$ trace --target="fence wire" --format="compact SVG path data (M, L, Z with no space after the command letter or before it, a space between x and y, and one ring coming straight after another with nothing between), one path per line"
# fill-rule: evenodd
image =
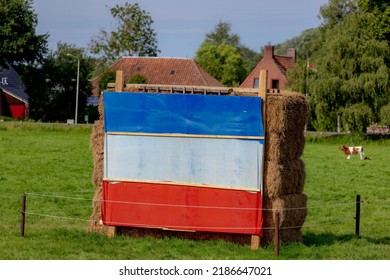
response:
M215 209L232 210L236 211L243 210L247 211L249 210L258 211L258 208L221 207L216 206L198 205L161 204L157 203L149 203L126 201L104 200L96 200L89 198L74 196L57 195L61 192L57 192L53 193L24 193L27 195L33 197L41 197L46 199L59 199L83 202L90 202L89 206L73 206L39 209L26 210L24 214L28 215L46 218L70 220L89 222L91 220L64 215L58 215L52 214L63 212L80 210L81 209L93 209L92 203L110 203L127 204L149 206L180 207L206 209ZM351 212L351 217L327 217L311 222L310 219L306 219L306 223L298 226L283 226L279 228L280 230L310 228L322 228L326 225L332 225L354 221L355 217L353 216L354 212ZM321 201L317 200L310 203L315 205L314 206L306 207L300 207L277 209L279 208L269 209L262 209L262 211L290 211L334 208L341 205L355 205L360 202L346 200L340 201L335 200L329 201ZM262 227L263 230L274 230L276 227ZM151 225L136 225L142 227L151 227ZM180 225L169 226L175 228L180 228ZM121 226L136 226L134 225L124 224ZM204 229L206 230L215 227L205 227ZM155 227L165 227L160 225L155 225ZM366 202L360 201L361 205ZM255 229L252 227L246 228L247 229ZM372 199L369 204L373 204ZM73 192L76 193L85 193L83 192ZM231 229L238 229L233 227Z

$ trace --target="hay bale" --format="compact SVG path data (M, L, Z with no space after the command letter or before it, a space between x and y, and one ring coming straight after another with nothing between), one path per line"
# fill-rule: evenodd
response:
M271 133L273 132L278 134L282 136L290 131L295 131L303 133L309 117L310 109L309 104L305 96L299 93L283 92L283 94L271 95L267 98L266 110L267 116L266 126L267 132Z
M276 198L269 198L265 197L263 203L263 208L264 212L263 216L264 222L264 227L274 227L275 216L278 211L279 213L279 219L280 227L297 227L302 226L304 222L307 215L307 195L303 194L297 194L287 195Z
M295 243L293 242L299 243L303 242L303 238L302 236L301 229L293 229L289 228L291 229L281 229L279 232L280 239L282 242L291 243ZM265 245L274 242L274 231L275 230L271 229L269 230L265 230L263 231L263 235L261 239L261 243Z
M282 163L283 164L273 161L265 161L264 166L264 188L263 192L265 197L274 198L292 194L302 194L303 192L306 175L304 168L304 162L300 159L298 160L290 161Z
M102 221L101 212L102 188L101 187L97 187L95 192L93 200L93 211L91 215L89 225L87 229L88 234L89 233L95 233L107 235L109 227L106 226L102 224L101 219Z
M271 132L267 133L265 141L265 156L266 160L280 162L290 161L297 160L302 156L304 149L305 144L305 140L303 131L292 131L289 133L281 133Z
M108 229L109 228L101 224L101 211L102 189L103 174L104 156L104 121L100 119L100 120L95 121L92 132L90 140L90 146L92 151L94 167L93 172L92 178L92 182L96 188L93 200L93 211L90 218L90 222L87 231L89 233L95 232L101 234L107 234Z
M104 154L104 120L98 120L94 123L90 141L90 147L92 151L94 167L92 179L94 185L97 187L101 186L103 178Z
M101 120L103 120L104 116L104 109L103 94L101 94L100 97L100 101L98 106L99 118Z
M292 93L285 93L282 95L270 95L267 99L267 104L266 109L267 113L265 147L265 154L266 160L281 162L292 160L298 160L303 154L305 142L304 131L309 115L310 109L307 100L302 94Z
M264 241L268 240L266 237L270 230L272 232L275 226L275 221L276 213L279 213L279 226L284 230L291 229L296 231L302 227L306 218L307 214L307 196L304 194L295 194L291 195L288 195L277 198L264 198L263 209L263 223ZM297 236L293 236L289 237L287 233L282 241L287 242L295 242Z

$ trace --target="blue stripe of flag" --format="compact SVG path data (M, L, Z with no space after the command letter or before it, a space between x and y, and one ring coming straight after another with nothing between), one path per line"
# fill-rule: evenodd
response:
M172 133L196 135L253 136L264 136L261 109L261 98L255 97L231 96L196 95L177 94L131 93L105 92L103 96L105 125L105 132L151 133Z

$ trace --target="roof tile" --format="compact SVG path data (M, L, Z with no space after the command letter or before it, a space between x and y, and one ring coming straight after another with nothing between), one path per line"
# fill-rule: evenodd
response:
M124 72L124 79L125 83L129 81L130 78L136 74L144 76L147 80L147 84L174 85L199 86L209 86L224 87L221 83L205 71L194 59L182 58L171 58L149 57L124 57L119 59L110 67L110 71L123 70ZM94 82L96 83L99 77L95 77Z

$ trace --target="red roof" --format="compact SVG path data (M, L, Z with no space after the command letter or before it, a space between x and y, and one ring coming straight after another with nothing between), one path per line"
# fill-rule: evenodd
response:
M138 74L144 76L147 80L147 84L174 85L199 86L208 86L223 87L223 84L207 73L194 59L182 58L171 58L149 57L124 57L117 60L109 69L110 71L123 70L125 84L127 83L131 77ZM96 84L100 77L93 78L93 84Z
M277 63L281 66L285 74L287 71L288 70L294 68L295 64L295 60L290 57L286 56L274 55L274 58Z

